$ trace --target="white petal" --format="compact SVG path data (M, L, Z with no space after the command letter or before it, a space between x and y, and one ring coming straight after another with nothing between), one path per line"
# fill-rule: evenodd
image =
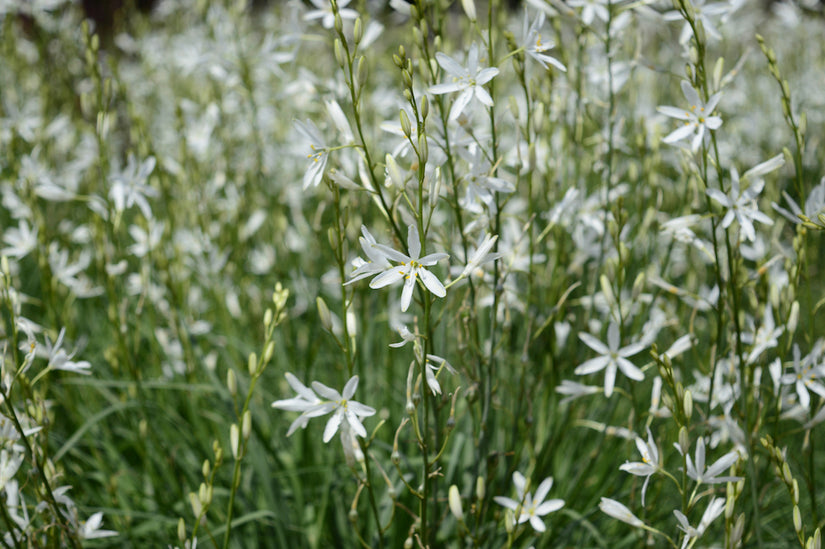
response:
M392 284L402 279L406 274L406 269L402 267L393 267L373 278L370 284L370 288L377 289Z
M441 298L445 297L446 291L443 285L436 276L431 273L427 269L420 268L418 272L426 288L432 293L438 297Z

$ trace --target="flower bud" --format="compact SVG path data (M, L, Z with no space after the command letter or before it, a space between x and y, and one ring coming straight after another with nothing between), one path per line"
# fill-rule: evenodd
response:
M236 423L233 423L230 428L230 444L233 457L236 460L238 460L240 451L239 444L240 446L240 434L238 426Z
M189 501L195 517L200 517L203 508L197 494L191 491L188 496L189 496Z
M473 0L461 0L462 7L469 20L474 23L477 19L477 14L475 4Z
M683 402L684 408L684 412L687 420L689 421L692 415L693 409L693 403L692 394L690 390L686 390L684 394Z
M355 525L358 521L358 513L356 509L352 508L349 512L348 514L348 518L351 524Z
M343 50L340 39L336 38L334 42L334 55L339 68L343 69L345 63L345 59Z
M409 118L407 114L404 110L400 110L400 120L402 131L407 138L409 138L411 134L411 124Z
M177 529L177 537L181 544L186 540L186 529L184 519L181 517L178 522Z
M203 464L202 467L202 473L205 478L208 477L211 471L211 465L208 459L205 459Z
M802 532L802 521L800 511L798 505L794 505L793 512L793 522L795 530L798 533Z
M250 437L252 425L251 424L251 414L250 410L245 410L242 420L242 434L244 441L248 441Z
M356 77L359 91L364 87L367 82L367 63L365 57L361 56L358 60L356 72Z
M483 476L478 476L476 480L476 496L479 501L481 501L484 499L486 492L486 485Z
M227 372L227 387L231 396L234 397L237 395L237 381L236 376L233 369L229 369Z
M319 296L316 299L316 304L322 327L327 331L332 332L332 323L331 314L323 298Z
M426 163L428 159L428 144L427 139L425 134L419 135L418 144L419 144L418 151L420 166L423 167Z
M787 327L789 334L793 335L797 329L799 318L799 302L795 300L792 304L787 323Z
M356 46L360 43L363 37L363 33L362 22L359 16L355 21L353 31L353 36L354 42Z
M269 341L266 346L264 352L263 365L268 364L272 358L274 354L275 346L275 341ZM256 371L257 373L257 368Z
M449 489L448 498L450 510L457 520L463 521L464 517L462 506L461 497L457 485L451 485Z
M256 353L252 352L248 358L248 372L253 376L257 369L257 357Z

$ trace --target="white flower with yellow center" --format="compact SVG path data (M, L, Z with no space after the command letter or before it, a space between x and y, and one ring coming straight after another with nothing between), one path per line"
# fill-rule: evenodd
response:
M703 139L710 137L706 130L717 130L722 124L722 119L712 114L721 97L720 93L712 95L706 103L702 101L698 92L684 79L681 83L682 91L690 106L686 109L672 106L661 106L657 108L658 112L670 117L685 121L683 126L670 133L662 141L668 144L674 143L693 135L691 150L695 153L698 149Z

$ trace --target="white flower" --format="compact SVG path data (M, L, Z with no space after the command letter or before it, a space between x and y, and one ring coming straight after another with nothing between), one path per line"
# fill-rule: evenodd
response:
M3 241L9 246L0 250L0 255L18 259L24 257L36 248L37 242L38 229L36 226L32 229L26 219L20 219L18 223L18 228L10 227L6 228L3 237Z
M760 179L756 180L745 191L740 191L740 182L737 169L731 168L731 187L727 195L718 189L712 188L706 190L707 195L728 209L721 223L723 228L729 227L735 219L740 225L741 235L745 240L754 241L756 237L753 222L758 221L769 225L773 225L773 220L758 210L756 199L764 186L764 180Z
M702 140L709 137L705 130L716 130L723 124L720 117L711 115L721 97L721 93L713 94L706 104L701 100L697 91L692 87L688 81L682 80L681 85L682 91L690 106L687 110L682 108L670 106L661 106L657 108L660 113L684 121L684 125L666 136L663 140L666 144L671 144L693 135L691 146L693 152L697 151Z
M686 548L692 539L701 537L709 526L725 509L725 498L717 497L712 500L703 515L698 528L693 528L689 523L686 516L678 510L674 510L674 514L679 522L679 528L686 534L682 545L682 549Z
M784 333L784 326L777 327L773 317L771 305L768 303L765 308L765 312L762 325L754 332L742 334L742 342L752 344L753 348L746 359L746 363L753 364L765 350L778 346L778 338Z
M322 19L322 23L323 27L329 29L333 28L335 20L335 16L332 9L332 4L327 0L310 0L316 9L308 12L302 17L306 21L318 19ZM338 12L342 19L356 19L358 15L357 11L344 7L349 4L351 0L338 0Z
M386 255L376 246L377 242L364 225L361 228L362 236L358 238L362 248L368 259L365 260L359 257L352 261L355 270L350 275L350 280L345 284L349 284L361 279L372 275L381 273L391 267Z
M710 17L720 16L725 14L731 9L731 5L727 2L716 2L705 5L705 0L692 0L692 8L695 25L701 23L707 35L716 40L721 39L721 36ZM693 29L689 23L685 21L679 40L682 45L686 44L693 35ZM665 13L663 17L665 21L679 21L684 19L682 15L679 11L675 10Z
M100 529L103 517L103 512L98 512L89 517L88 521L82 522L78 534L81 539L94 539L114 536L118 535L118 532L110 530L104 530Z
M646 477L642 488L641 501L644 507L645 496L646 490L651 476L659 470L659 453L651 432L648 427L648 438L647 442L637 436L635 440L637 448L642 457L642 462L628 462L620 466L620 470L627 472L636 476L642 476Z
M645 346L641 343L635 343L619 349L620 336L618 323L612 322L608 329L608 344L606 345L588 333L580 333L579 337L589 347L602 355L584 362L575 369L575 375L586 375L605 369L605 383L604 388L605 396L611 397L614 387L617 368L621 370L624 375L633 380L640 381L644 379L644 375L642 371L628 360L627 357L634 355L643 350Z
M798 345L794 342L793 351L793 373L788 373L781 376L780 380L782 384L787 385L793 384L799 399L799 403L804 409L809 409L810 399L809 390L810 390L825 398L825 385L818 381L817 378L824 377L825 373L822 366L815 366L816 355L813 352L800 361L800 351Z
M88 361L73 361L74 353L68 354L62 348L63 340L65 333L65 327L60 330L57 338L53 344L48 335L44 336L44 346L37 348L38 354L44 355L48 362L47 368L58 370L70 371L81 374L88 375L91 365Z
M429 92L433 94L445 94L460 91L461 93L453 104L449 116L449 120L456 120L474 96L483 104L488 107L493 106L493 99L482 86L488 82L500 72L496 67L479 68L479 47L474 41L469 50L466 68L460 65L455 59L440 52L435 53L438 64L452 77L452 82L437 84L429 88Z
M810 223L821 229L825 229L825 177L823 177L819 184L813 188L805 201L805 207L804 212L794 200L784 191L782 193L788 204L792 211L790 212L773 202L773 208L793 223L798 224L806 222Z
M528 12L525 8L523 31L523 41L525 53L540 63L546 69L548 69L548 63L560 70L566 73L566 67L559 61L553 57L545 54L544 52L552 49L555 44L551 39L542 40L541 28L545 20L545 15L543 11L539 11L533 23L529 25Z
M324 431L323 440L326 444L334 435L343 421L357 436L366 437L367 433L359 418L372 416L376 413L375 409L352 400L353 396L360 380L356 374L347 382L343 390L343 394L317 381L313 381L312 387L319 396L329 399L320 405L318 416L332 411L333 415L328 421Z
M113 203L115 210L119 213L132 206L137 205L146 219L151 219L152 213L147 198L158 196L157 190L146 184L147 179L154 169L156 164L155 158L151 156L139 164L131 153L128 157L126 168L121 172L112 174L110 178L112 185L109 192L109 198Z
M288 411L298 411L303 413L293 422L288 429L287 436L291 436L297 428L306 428L310 418L315 416L306 415L308 411L316 409L321 402L315 393L298 380L293 374L286 372L285 376L290 386L298 395L290 399L279 400L272 403L272 407Z
M421 249L420 241L416 227L411 224L408 228L408 240L409 256L379 243L375 245L388 259L401 263L401 266L392 266L374 278L370 283L371 288L378 289L401 280L405 279L401 300L401 310L406 311L409 307L417 278L420 277L425 287L437 297L442 298L446 295L446 290L443 285L434 274L428 271L425 267L434 265L439 261L450 256L445 253L435 253L420 257Z
M560 499L553 499L544 501L553 484L553 477L545 478L538 487L534 496L525 490L527 481L520 472L514 472L513 479L517 494L516 500L500 496L493 497L495 502L513 511L516 515L518 525L528 521L536 532L544 532L547 528L540 517L561 509L564 505L564 501Z
M451 374L455 375L456 373L455 369L443 358L432 354L427 354L425 374L427 384L433 394L434 395L442 393L441 387L436 378L437 374L441 371L442 368L446 368Z
M367 437L366 431L360 420L361 417L368 417L375 414L375 409L352 400L360 378L356 375L349 379L341 393L317 381L312 382L312 390L303 385L296 377L287 372L286 377L289 384L299 395L290 399L272 402L272 407L290 411L299 411L303 413L290 427L287 436L291 435L298 427L305 428L310 418L323 416L333 411L333 415L328 421L324 430L323 439L325 443L329 442L342 425L352 431L356 436Z
M294 123L296 129L307 142L308 140L311 151L306 157L311 161L303 178L303 188L306 189L310 186L317 186L322 180L328 159L327 149L324 140L315 124L309 120L303 122L296 120Z
M703 437L699 437L696 448L695 457L695 462L691 459L690 455L686 455L687 465L687 475L700 484L717 484L729 482L735 482L742 479L742 477L734 476L718 476L719 474L728 469L739 460L739 454L735 451L728 452L720 458L705 470L705 442ZM684 455L683 450L677 443L676 448Z
M568 0L567 3L572 8L582 7L581 20L586 25L590 25L593 21L595 16L606 22L609 18L609 13L606 6L609 2L609 0Z

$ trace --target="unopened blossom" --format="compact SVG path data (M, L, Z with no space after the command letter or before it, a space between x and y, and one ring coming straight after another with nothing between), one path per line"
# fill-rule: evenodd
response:
M642 462L628 462L620 466L620 470L624 471L636 476L644 476L645 480L642 487L641 498L642 505L644 506L645 496L649 481L651 476L659 470L659 452L651 433L648 427L648 440L644 441L641 437L636 437L635 442L638 450L642 458Z
M809 409L810 401L809 390L825 398L825 386L819 379L825 377L825 366L816 364L815 356L813 353L801 360L799 346L794 342L793 351L793 372L782 375L780 380L783 385L794 385L796 393L799 399L799 403L804 409Z
M513 475L513 482L516 489L517 499L498 496L494 497L495 502L512 511L516 514L516 521L518 525L529 521L534 530L538 532L544 532L546 527L541 517L558 510L564 506L564 501L560 499L553 499L544 501L553 484L553 477L545 478L538 487L534 496L526 490L527 479L517 470Z
M429 88L429 92L433 94L443 94L457 92L461 92L454 102L449 115L449 120L456 120L465 108L474 97L487 107L492 107L494 103L492 98L483 86L499 74L499 70L494 67L483 68L479 66L479 48L475 42L471 45L468 55L466 68L453 58L441 52L436 52L436 59L441 68L450 76L451 81L434 85Z
M599 506L600 510L606 514L612 517L635 527L645 527L644 522L634 515L626 506L619 502L610 498L602 497Z
M690 525L686 516L678 510L674 510L674 514L679 522L679 527L685 534L681 549L687 548L691 541L702 536L713 521L723 513L726 502L725 498L717 497L712 500L705 511L699 525L695 528Z
M528 13L526 9L525 10L523 29L523 40L524 50L526 54L541 64L545 69L549 68L548 64L553 66L566 73L566 67L559 61L553 57L544 53L554 47L554 42L550 39L542 35L541 29L545 21L545 15L543 11L539 11L535 19L531 25L529 22Z
M435 253L420 257L421 245L416 227L410 223L408 230L408 240L409 256L384 245L376 244L379 250L390 260L401 263L397 266L392 266L374 278L370 283L370 288L377 289L404 279L401 301L401 310L406 311L410 304L414 287L419 277L426 288L437 297L443 298L446 294L446 289L436 276L425 268L434 265L439 261L450 256L445 253Z
M608 344L606 345L588 333L580 333L579 337L585 344L602 356L587 360L576 368L574 372L577 375L586 375L605 369L605 382L604 386L605 396L610 397L614 388L617 369L621 370L624 375L633 380L640 381L644 379L644 373L626 358L637 354L645 348L641 342L633 344L620 348L620 336L618 323L612 322L608 329Z
M709 133L705 130L716 130L722 125L722 119L712 114L721 97L720 93L713 94L706 103L702 101L698 93L687 80L682 80L681 87L684 95L687 100L689 107L685 108L670 106L663 106L657 107L658 111L667 116L685 121L683 125L665 137L663 141L668 144L672 144L693 135L691 143L691 151L697 152L703 139L709 139Z

